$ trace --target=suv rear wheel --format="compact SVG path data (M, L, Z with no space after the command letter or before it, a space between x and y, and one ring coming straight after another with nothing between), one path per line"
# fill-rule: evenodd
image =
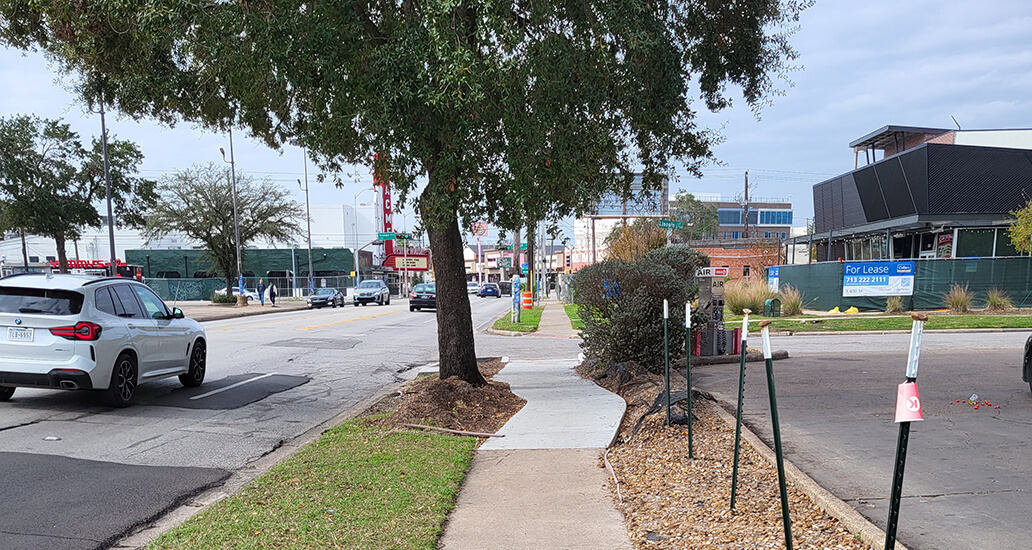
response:
M0 402L6 402L12 397L14 392L16 388L14 387L0 387Z
M104 395L104 400L109 406L118 407L126 407L130 405L134 397L137 384L137 367L135 359L128 353L123 352L116 359L109 386Z

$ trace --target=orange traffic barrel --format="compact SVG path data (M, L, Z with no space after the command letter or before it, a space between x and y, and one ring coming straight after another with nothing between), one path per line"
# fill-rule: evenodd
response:
M532 291L524 291L522 294L522 309L532 309L533 305Z

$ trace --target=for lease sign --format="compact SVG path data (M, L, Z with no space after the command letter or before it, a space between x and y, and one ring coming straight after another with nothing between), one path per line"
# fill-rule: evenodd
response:
M915 262L849 262L844 264L843 287L843 296L913 296Z

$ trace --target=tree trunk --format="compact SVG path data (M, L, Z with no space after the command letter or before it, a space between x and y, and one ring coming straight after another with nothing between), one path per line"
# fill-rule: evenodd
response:
M475 386L481 386L487 384L477 366L469 296L466 289L464 251L457 218L453 213L448 220L433 220L427 224L434 264L434 271L436 279L439 358L439 373L441 380L454 376Z
M231 297L235 294L233 292L234 288L234 284L233 278L227 275L226 278L226 284L227 296Z
M65 238L63 234L54 235L55 244L57 248L57 252L59 264L59 273L68 273L68 262L65 247Z
M25 234L23 230L19 230L19 233L21 241L21 246L23 258L23 264L25 272L29 272L29 266L27 252L27 247L26 243Z
M533 300L537 301L537 290L533 280L537 274L535 263L536 222L528 223L527 236L527 253L528 273L526 278L527 284L527 290L532 292Z

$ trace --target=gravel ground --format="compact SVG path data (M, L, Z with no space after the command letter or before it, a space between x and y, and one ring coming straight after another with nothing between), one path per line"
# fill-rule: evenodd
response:
M686 426L665 427L665 414L660 412L647 417L634 437L630 437L634 424L660 392L661 378L638 371L630 379L611 376L598 382L605 387L610 385L628 401L628 408L617 443L607 454L620 487L610 482L614 498L625 517L630 538L637 549L772 549L785 548L776 468L753 450L743 438L741 449L735 512L729 510L733 457L734 428L728 426L715 412L716 405L697 394L694 405L693 444L695 459L689 459ZM788 492L794 549L870 549L836 519L826 514L789 483ZM684 387L682 378L676 387Z

